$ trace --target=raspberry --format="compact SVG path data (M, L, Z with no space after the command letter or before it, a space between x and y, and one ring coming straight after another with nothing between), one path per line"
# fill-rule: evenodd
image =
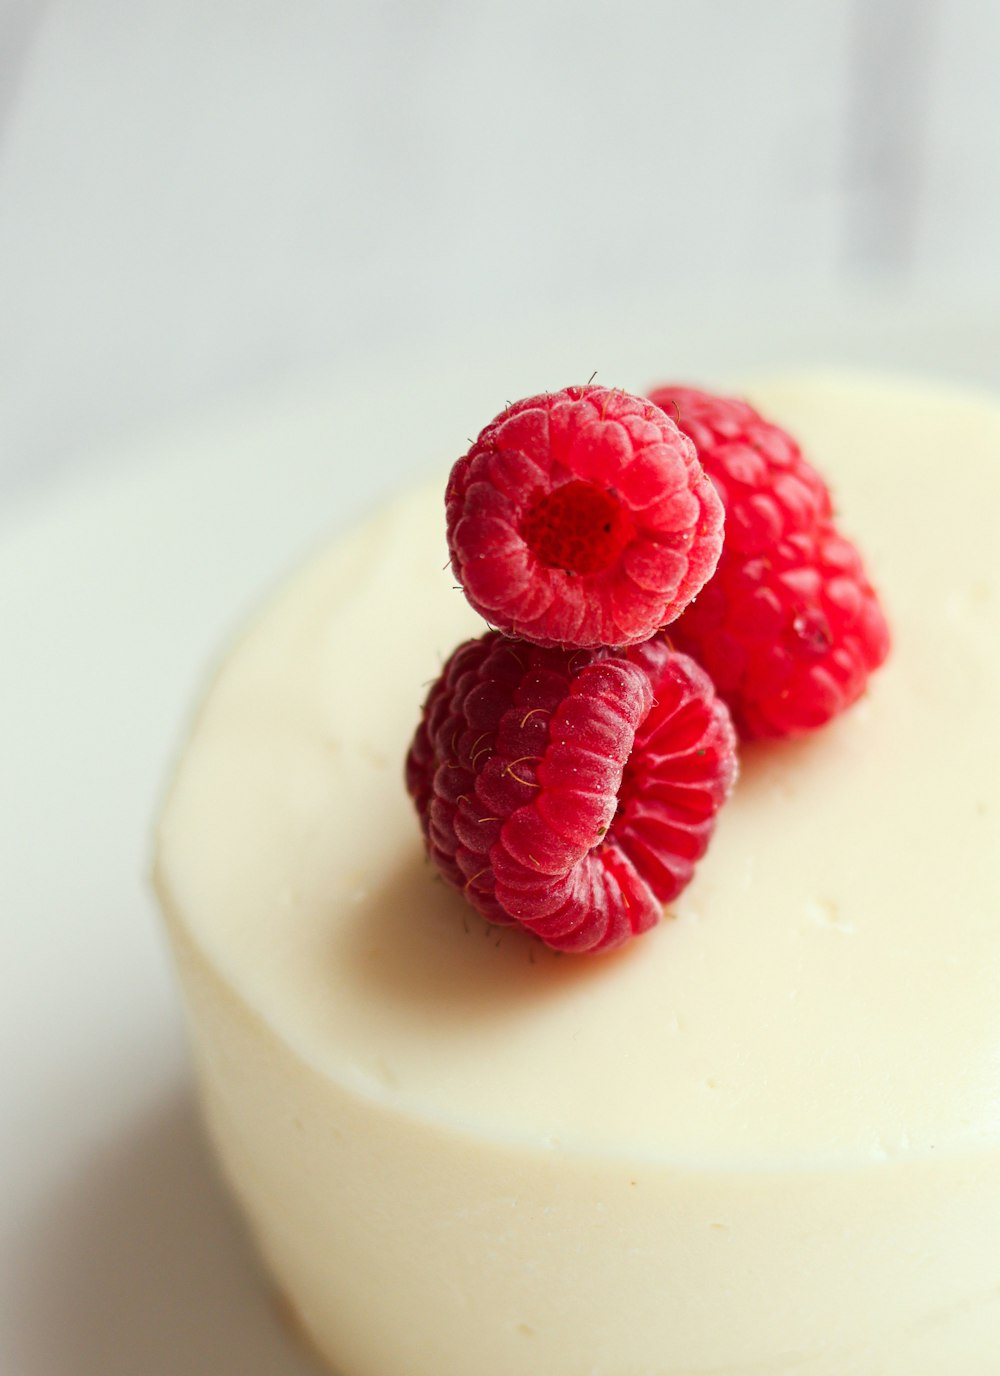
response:
M448 538L453 570L472 607L500 630L542 645L587 647L636 644L676 618L712 574L721 549L722 506L698 462L693 445L657 407L621 391L588 385L525 399L508 408L484 429L467 454L454 465L445 496Z
M429 855L444 876L490 923L520 924L557 950L580 952L610 949L654 925L666 904L688 883L736 775L735 732L704 671L658 637L620 656L610 651L541 647L493 631L456 649L429 693L406 763L407 786L419 814Z
M665 386L652 391L650 399L670 413L695 443L701 462L718 489L726 510L726 542L716 573L697 600L670 628L671 642L703 664L731 710L739 732L746 738L790 737L821 726L861 697L870 674L885 658L890 644L887 624L855 546L836 531L828 489L789 434L765 420L744 401L718 397L690 388Z

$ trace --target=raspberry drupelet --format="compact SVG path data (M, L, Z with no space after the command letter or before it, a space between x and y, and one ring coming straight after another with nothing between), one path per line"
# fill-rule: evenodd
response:
M444 876L490 923L522 925L554 949L577 952L608 950L657 923L663 909L689 882L736 776L735 732L703 669L658 637L625 653L541 647L492 632L457 648L429 693L406 763L407 786L417 808L429 855Z
M693 444L657 406L619 390L584 385L519 401L493 420L453 468L446 493L447 535L453 570L471 605L495 628L542 645L583 647L635 645L675 619L712 575L722 544L722 505L698 462Z
M823 725L862 696L871 672L883 662L889 650L889 629L856 547L836 530L828 488L789 434L763 418L745 401L721 397L689 387L665 386L652 391L649 398L673 416L694 443L703 466L717 488L726 510L726 540L717 570L698 598L668 630L672 643L702 663L731 710L739 732L745 739L796 736Z

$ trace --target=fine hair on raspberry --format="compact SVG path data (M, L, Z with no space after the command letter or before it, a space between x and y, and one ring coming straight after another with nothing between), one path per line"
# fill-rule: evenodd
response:
M862 697L872 672L885 660L890 645L887 621L856 546L837 529L828 487L789 433L761 416L749 403L688 387L664 385L649 394L690 437L726 508L726 539L717 570L699 596L670 627L671 641L704 666L731 710L740 734L747 739L795 737L823 726Z
M722 544L723 506L698 461L694 445L659 407L620 390L584 385L520 400L495 418L453 468L446 492L447 536L453 571L471 605L495 628L542 645L592 648L638 644L675 619L715 571Z
M653 926L690 879L713 830L716 814L732 788L736 772L735 734L728 714L702 668L658 637L626 653L541 647L492 632L457 648L430 692L406 762L407 787L416 805L429 855L445 878L492 924L519 924L556 949L577 952L609 950Z

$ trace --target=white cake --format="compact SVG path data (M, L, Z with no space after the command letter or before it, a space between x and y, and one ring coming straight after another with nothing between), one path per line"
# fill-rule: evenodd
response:
M742 777L699 872L668 921L611 957L558 957L520 933L490 929L427 868L401 765L428 683L458 640L482 630L446 571L441 487L415 494L315 562L265 610L209 690L162 817L156 880L178 957L205 1112L220 1160L275 1280L339 1376L997 1376L1000 1358L1000 407L933 388L817 378L757 389L759 407L795 432L832 484L844 529L858 540L890 617L895 649L862 703L810 740L744 749Z

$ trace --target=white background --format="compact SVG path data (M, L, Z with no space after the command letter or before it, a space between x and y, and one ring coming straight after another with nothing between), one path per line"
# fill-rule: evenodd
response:
M22 493L59 467L224 397L238 398L293 375L367 364L390 373L421 357L490 359L550 334L581 339L577 378L600 368L620 334L658 322L670 333L672 359L711 357L713 343L727 367L747 368L809 357L913 366L1000 384L1000 96L1000 6L993 0L669 0L613 5L591 0L509 0L505 5L431 0L0 0L0 496ZM652 358L649 377L604 379L639 386L660 376ZM571 380L541 376L539 388Z

